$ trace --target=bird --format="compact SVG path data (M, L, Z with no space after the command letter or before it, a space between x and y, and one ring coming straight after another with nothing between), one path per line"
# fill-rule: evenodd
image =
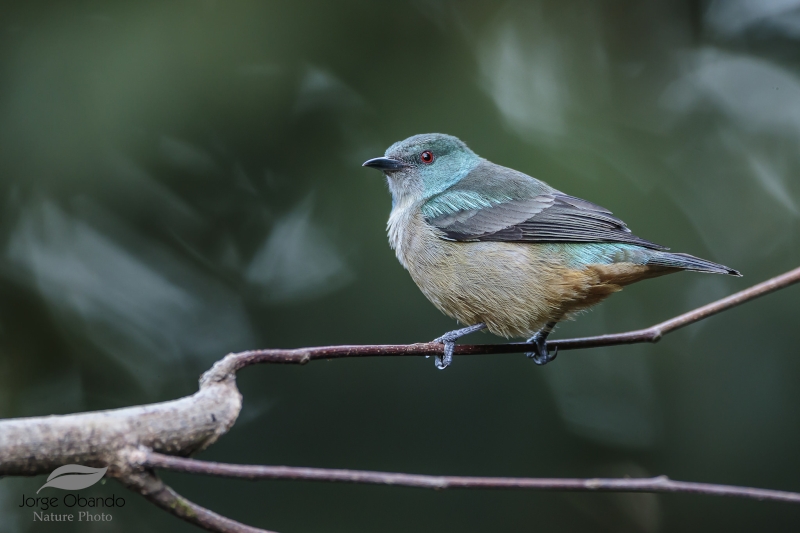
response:
M493 163L477 155L461 140L445 133L418 134L390 145L383 157L369 159L361 166L379 170L385 175L393 202L387 225L388 240L398 259L427 299L440 311L466 326L446 333L433 341L444 345L443 354L435 356L436 367L442 369L451 364L456 341L463 336L483 329L502 337L526 337L532 351L525 354L540 366L554 360L558 350L549 351L545 340L558 323L576 316L633 282L681 271L689 271L742 276L732 268L684 253L667 252L668 248L634 235L624 222L603 207L560 191L525 173Z

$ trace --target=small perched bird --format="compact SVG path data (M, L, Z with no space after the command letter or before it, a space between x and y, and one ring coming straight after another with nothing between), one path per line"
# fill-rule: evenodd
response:
M444 356L436 356L436 366L441 369L450 365L456 339L482 328L502 337L528 337L532 352L526 354L538 364L545 364L557 356L548 352L546 339L556 324L596 304L623 287L637 281L683 270L741 276L737 270L687 254L666 252L667 248L633 235L624 223L603 207L556 190L545 183L516 170L500 166L478 156L455 136L432 133L412 136L389 147L384 156L368 160L362 165L384 172L392 197L392 209L387 226L390 245L419 288L440 311L468 326L447 333L435 340L444 344Z

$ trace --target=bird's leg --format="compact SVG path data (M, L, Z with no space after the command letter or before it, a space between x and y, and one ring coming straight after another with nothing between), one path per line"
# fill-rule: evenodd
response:
M434 356L435 360L435 364L438 369L443 369L451 364L456 340L466 335L486 328L486 323L477 323L477 324L448 332L432 341L444 344L444 353L442 356L438 355Z
M537 365L544 365L556 358L558 349L556 348L554 352L550 354L547 349L546 340L548 336L557 324L556 322L549 322L526 342L533 345L534 351L526 353L525 355L533 360Z

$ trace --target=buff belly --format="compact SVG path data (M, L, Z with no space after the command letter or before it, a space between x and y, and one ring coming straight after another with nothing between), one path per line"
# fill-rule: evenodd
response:
M654 269L648 266L625 263L606 265L590 265L579 269L567 267L565 258L546 253L549 249L544 245L494 242L454 242L444 240L417 215L410 215L392 243L400 260L424 294L442 312L466 325L484 322L491 333L506 337L529 337L549 322L561 321L597 303L632 282L666 273L665 269ZM390 240L392 227L390 219Z

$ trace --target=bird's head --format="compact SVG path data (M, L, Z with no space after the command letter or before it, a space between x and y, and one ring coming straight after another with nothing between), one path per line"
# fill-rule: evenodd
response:
M361 166L379 169L386 175L395 206L426 199L445 190L466 176L479 163L480 158L459 139L450 135L434 133L416 135L395 143L387 149L384 156L368 160Z

